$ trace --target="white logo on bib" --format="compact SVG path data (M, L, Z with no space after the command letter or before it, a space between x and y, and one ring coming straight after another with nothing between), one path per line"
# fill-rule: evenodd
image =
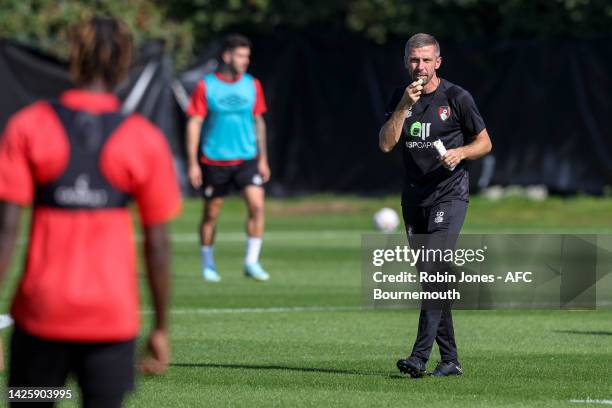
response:
M65 205L69 205L93 207L103 207L108 201L108 196L106 190L92 190L89 186L89 176L86 174L80 174L77 178L73 187L59 187L55 192L55 198L58 203Z

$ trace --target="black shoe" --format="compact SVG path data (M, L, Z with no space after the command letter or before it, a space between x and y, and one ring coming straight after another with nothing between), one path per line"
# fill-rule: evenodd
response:
M400 371L404 374L409 374L413 378L421 378L427 375L426 366L424 362L417 357L412 356L406 359L401 359L397 361L397 366Z
M460 364L448 361L440 361L434 370L431 374L432 376L439 377L455 375L462 375L463 371Z

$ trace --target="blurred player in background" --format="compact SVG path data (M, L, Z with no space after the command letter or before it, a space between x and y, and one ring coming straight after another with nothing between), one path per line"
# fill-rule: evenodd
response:
M440 48L436 38L427 34L416 34L407 41L405 48L405 64L411 79L412 83L395 91L387 108L386 121L380 130L379 139L381 151L390 152L400 140L405 170L402 206L404 220L411 246L418 247L416 234L424 236L427 247L444 249L454 247L466 216L469 194L469 179L464 160L475 160L487 154L491 149L492 145L483 120L472 97L465 89L437 76L436 70L441 66ZM422 305L416 340L410 357L397 361L398 369L415 377L424 376L434 340L438 343L442 360L431 374L435 376L459 375L463 373L457 354L450 303L438 305ZM441 265L431 263L420 265L419 271L436 272ZM439 140L448 150L441 155L433 144Z
M217 221L225 196L232 186L242 191L248 210L246 229L248 235L244 265L245 276L260 281L268 280L269 276L259 262L264 226L264 204L265 192L263 186L270 178L266 144L266 128L263 115L267 110L261 83L246 72L250 62L251 44L247 38L233 33L223 39L220 67L217 72L207 74L198 84L192 95L187 113L190 117L187 126L187 146L189 179L194 188L203 188L204 206L200 230L203 279L214 282L221 280L214 261L213 248Z
M134 388L135 348L139 322L138 285L132 221L127 205L132 198L137 202L143 228L145 261L155 310L154 326L148 340L149 354L139 366L146 373L162 373L169 363L170 353L167 312L169 289L170 258L166 222L180 211L180 194L171 154L164 135L146 119L136 114L125 116L119 113L120 101L110 92L126 75L131 61L132 47L131 33L123 23L110 18L93 17L75 26L71 34L70 72L78 87L63 93L57 101L38 101L13 115L6 126L0 145L0 278L5 275L18 232L18 222L23 206L33 205L26 264L11 309L16 324L11 337L9 387L62 387L70 371L75 374L82 392L82 404L87 407L120 407L126 394Z

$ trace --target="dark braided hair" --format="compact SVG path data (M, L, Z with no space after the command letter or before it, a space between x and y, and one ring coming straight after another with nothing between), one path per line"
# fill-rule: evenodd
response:
M102 81L109 90L122 81L128 71L132 56L132 36L128 27L122 22L113 18L95 16L75 25L70 32L70 75L75 82L80 85L86 85L98 80Z

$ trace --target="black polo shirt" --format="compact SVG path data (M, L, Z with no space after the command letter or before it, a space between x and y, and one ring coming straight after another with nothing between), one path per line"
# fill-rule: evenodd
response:
M469 144L478 133L485 129L485 125L472 97L466 90L442 78L441 83L434 92L422 95L415 105L409 110L404 123L399 144L403 151L403 158L405 170L404 185L401 204L409 206L431 206L437 203L456 199L468 201L469 193L469 180L465 163L461 162L453 171L446 169L438 159L438 154L432 143L438 139L442 141L447 150ZM391 116L405 91L407 85L395 90L386 109L386 120Z

